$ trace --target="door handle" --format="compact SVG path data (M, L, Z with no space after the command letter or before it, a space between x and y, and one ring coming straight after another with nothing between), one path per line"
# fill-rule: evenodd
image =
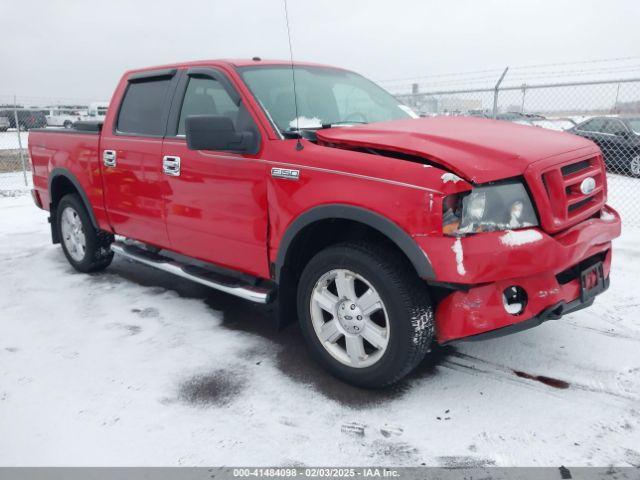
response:
M116 151L114 150L104 150L103 153L103 162L104 166L109 167L116 167Z
M180 176L181 165L181 161L180 157L174 156L163 156L163 173L170 176Z

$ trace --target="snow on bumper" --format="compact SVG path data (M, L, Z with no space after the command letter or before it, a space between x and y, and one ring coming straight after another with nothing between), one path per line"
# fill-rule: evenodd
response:
M436 310L437 337L440 343L486 332L531 319L547 308L561 302L569 303L580 296L579 277L568 281L557 276L587 259L599 256L604 263L604 275L608 278L611 261L611 241L620 235L621 225L619 214L609 207L605 207L600 217L587 220L555 236L551 236L538 229L515 231L490 232L458 239L443 237L435 239L417 239L433 264L438 281L466 285L470 288L457 290L442 300ZM525 309L519 316L506 313L502 299L502 292L514 284L526 290L528 301Z

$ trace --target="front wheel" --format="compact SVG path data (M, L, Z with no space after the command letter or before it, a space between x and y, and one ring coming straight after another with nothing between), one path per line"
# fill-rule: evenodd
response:
M76 270L87 273L105 269L111 262L113 258L113 252L109 249L113 239L113 235L95 229L83 204L78 195L68 194L61 199L56 209L57 227L64 254L69 262Z
M433 311L426 285L417 276L415 271L405 258L393 249L366 243L345 243L324 249L309 261L302 274L298 288L298 312L304 336L315 358L332 374L352 384L369 388L379 388L391 385L404 377L423 359L431 344L434 333Z

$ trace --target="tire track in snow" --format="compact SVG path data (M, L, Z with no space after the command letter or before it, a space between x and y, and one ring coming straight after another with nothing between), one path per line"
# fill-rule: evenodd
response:
M505 380L520 386L525 386L529 388L549 394L554 394L561 397L556 389L550 390L554 387L546 386L541 383L518 376L515 372L521 370L518 368L510 367L492 362L484 359L456 351L451 354L452 357L456 357L459 361L449 360L444 360L441 366L473 375L484 375L501 380ZM559 379L569 383L569 390L579 390L621 400L639 401L639 397L632 394L628 394L604 389L600 389L566 379Z
M576 329L585 330L613 338L617 338L639 342L640 342L640 335L635 335L604 330L597 328L584 325L577 324L572 322L567 321L563 324Z

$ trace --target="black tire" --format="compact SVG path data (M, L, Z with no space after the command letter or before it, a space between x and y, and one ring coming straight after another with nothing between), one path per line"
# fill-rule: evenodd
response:
M631 157L628 163L626 170L629 176L637 178L640 177L640 152L634 152Z
M63 127L66 129L68 129L72 128L73 124L73 122L66 120L65 122L64 120Z
M417 275L410 263L398 252L388 247L365 243L342 243L328 248L315 255L304 268L298 285L297 306L302 332L313 355L331 374L353 385L368 388L383 388L398 382L420 363L431 346L435 331L433 310L426 284ZM312 323L311 298L316 282L326 273L335 269L347 269L365 278L376 290L384 304L388 317L390 334L386 350L374 365L361 368L348 366L338 361L325 349L317 335Z
M61 199L56 208L56 227L60 238L63 251L68 261L76 270L86 273L99 271L103 270L111 264L114 254L109 248L114 239L113 235L107 232L96 230L92 224L83 202L77 194L68 194ZM67 246L66 240L63 236L62 221L63 214L68 207L74 210L80 219L85 240L85 248L83 257L80 259L74 259Z

